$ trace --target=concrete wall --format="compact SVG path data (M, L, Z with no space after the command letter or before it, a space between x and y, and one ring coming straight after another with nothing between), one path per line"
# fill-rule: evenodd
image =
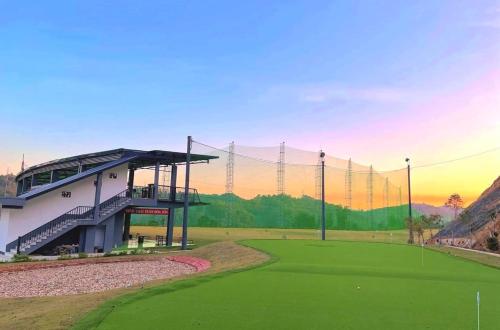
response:
M47 193L27 201L26 205L21 209L3 209L0 221L0 251L5 251L6 244L50 221L78 206L93 206L95 197L95 187L94 182L97 176L92 176L82 180ZM124 164L108 170L103 173L103 181L101 193L101 202L119 193L127 188L127 164ZM71 192L71 198L64 198L61 193L64 191ZM110 178L110 173L118 174L116 179Z
M91 253L95 252L95 248L100 248L104 250L104 252L110 252L112 249L121 245L123 241L122 240L124 220L125 213L121 211L101 223L97 226L89 226L84 228L85 232L85 235L80 234L80 248L87 253Z
M5 249L6 245L8 244L7 239L8 232L10 219L10 209L4 209L0 208L0 251L2 252L6 252Z

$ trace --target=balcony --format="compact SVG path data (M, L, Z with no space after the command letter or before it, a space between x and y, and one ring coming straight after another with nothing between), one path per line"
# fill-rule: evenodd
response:
M202 204L197 189L191 188L189 190L187 195L185 192L185 187L174 187L162 185L158 185L158 193L157 200L163 202L167 202L184 203L186 195L190 204ZM150 184L146 186L134 186L132 192L131 197L134 199L155 199L154 192L154 184Z

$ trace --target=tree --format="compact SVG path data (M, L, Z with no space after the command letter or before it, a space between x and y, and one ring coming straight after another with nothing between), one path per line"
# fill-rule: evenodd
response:
M455 193L451 195L450 196L447 201L446 200L445 206L453 209L454 211L454 220L456 220L458 215L458 211L461 209L462 209L464 203L460 195L456 193Z
M423 235L426 229L430 231L431 238L433 235L432 229L437 226L438 226L441 221L441 216L436 214L432 215L427 216L422 214L419 218L418 225L414 227L416 231L419 236L419 241L421 236L422 240L423 240Z
M436 227L440 227L442 224L442 216L438 214L432 214L427 217L426 218L426 224L428 228L430 231L431 237L433 236L432 229Z
M413 228L414 230L417 234L418 239L418 243L421 244L424 242L424 222L422 221L422 217L426 217L424 216L421 217L421 221L415 222L413 224Z
M416 228L415 225L415 221L410 217L406 217L408 218L405 218L406 225L409 231L409 237L408 244L414 244L413 235L414 232Z

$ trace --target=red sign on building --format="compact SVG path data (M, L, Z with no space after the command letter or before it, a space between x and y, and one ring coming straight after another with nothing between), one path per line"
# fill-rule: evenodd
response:
M131 214L151 215L168 215L168 209L163 209L145 208L127 208L124 213Z

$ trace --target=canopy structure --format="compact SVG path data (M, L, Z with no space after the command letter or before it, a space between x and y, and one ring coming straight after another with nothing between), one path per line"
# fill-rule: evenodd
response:
M17 192L18 197L24 199L30 199L39 195L77 181L107 169L126 163L128 163L128 168L132 170L154 167L158 164L165 166L174 164L179 165L184 165L187 161L187 153L159 150L146 151L120 148L106 151L86 154L65 158L55 160L30 167L26 169L17 175L16 179L18 187ZM209 160L217 158L217 156L204 155L198 154L190 154L190 163L208 162Z

